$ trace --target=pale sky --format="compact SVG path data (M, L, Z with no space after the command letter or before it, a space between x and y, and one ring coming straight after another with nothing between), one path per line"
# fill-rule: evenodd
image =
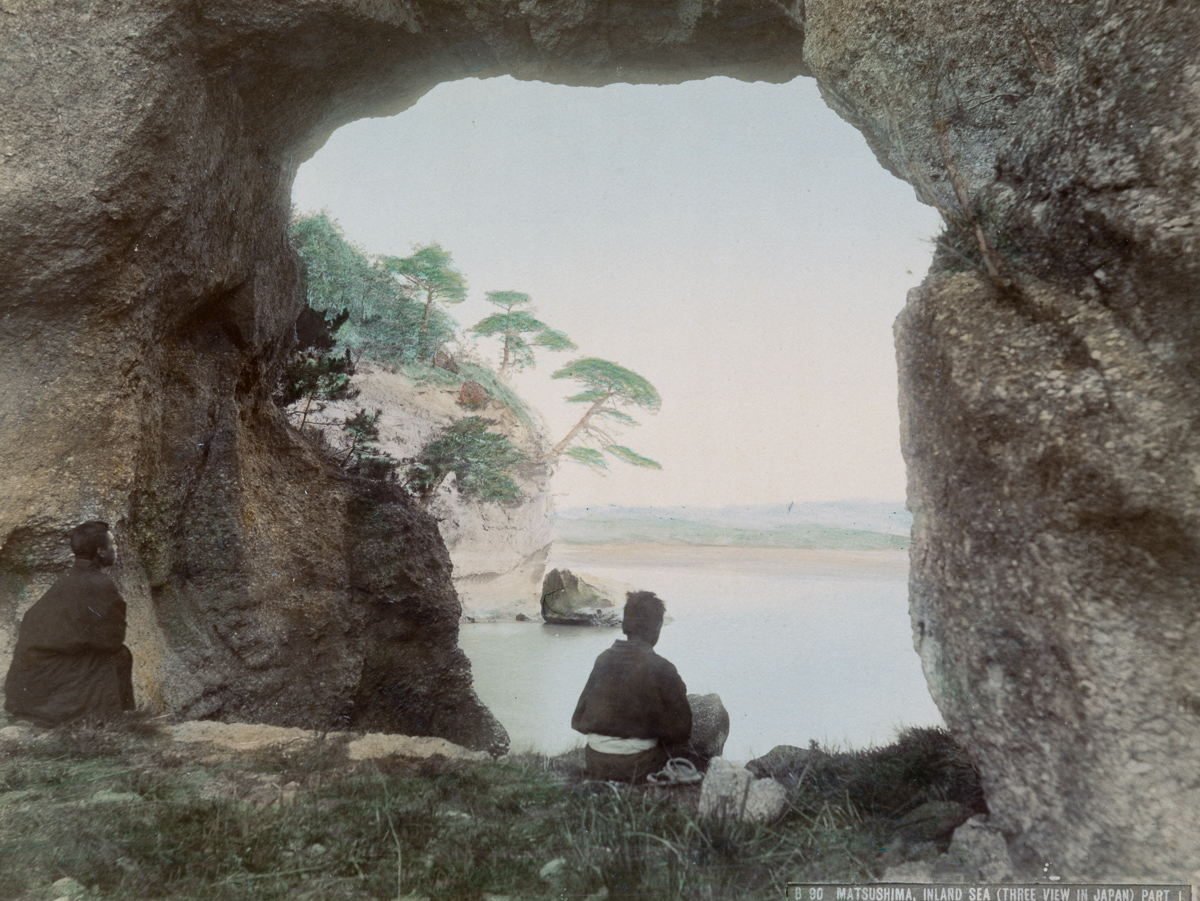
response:
M582 414L582 406L562 403L572 385L548 379L552 370L580 354L610 359L647 377L663 396L662 410L617 440L663 464L663 471L637 470L614 460L607 476L564 462L554 477L559 506L603 504L710 506L851 498L904 499L905 481L900 448L892 322L928 266L938 215L917 202L910 187L881 169L860 135L823 104L811 79L777 85L718 79L668 86L565 87L500 78L443 84L396 118L361 120L339 130L298 173L293 197L301 212L326 208L353 242L368 253L409 254L414 246L437 241L451 253L470 284L470 300L449 311L466 328L494 310L483 299L488 290L517 290L531 294L539 317L572 337L580 351L543 355L537 369L517 375L514 386L542 415L554 441ZM498 365L499 345L480 340L478 352Z

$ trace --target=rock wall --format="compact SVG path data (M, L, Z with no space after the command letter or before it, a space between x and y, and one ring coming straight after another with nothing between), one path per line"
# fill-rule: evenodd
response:
M0 568L7 622L59 565L61 530L91 515L114 521L128 551L122 578L133 603L143 691L184 712L249 715L281 721L307 696L418 711L429 730L453 731L434 712L462 703L477 747L492 727L473 700L453 642L453 602L443 550L428 519L400 505L372 506L293 441L266 399L266 376L297 312L296 267L283 235L294 168L345 121L399 111L439 80L505 73L572 84L679 80L715 74L778 80L812 73L832 106L862 131L882 163L955 221L939 272L911 297L897 334L914 523L913 629L936 700L980 761L992 811L1024 864L1070 876L1186 876L1200 857L1200 779L1188 765L1200 706L1192 642L1198 527L1196 263L1198 70L1194 60L1200 9L1168 0L983 3L978 0L679 0L675 2L310 0L190 4L175 0L0 1L0 385ZM331 652L323 689L296 649L344 627L351 662ZM971 260L977 232L1002 256L1008 275L984 280ZM386 682L398 646L424 662ZM390 615L384 637L359 639L361 620ZM349 552L362 537L379 552L364 564Z
M1195 590L1200 571L1200 439L1197 433L1197 247L1200 102L1197 13L1162 4L1102 6L1102 24L1086 36L1022 115L979 202L990 232L1016 273L1017 287L1005 291L974 274L937 275L912 295L897 330L914 530L912 598L917 644L945 719L979 757L993 814L1028 867L1042 861L1068 874L1117 873L1194 879L1200 862L1200 781L1187 750L1200 738Z

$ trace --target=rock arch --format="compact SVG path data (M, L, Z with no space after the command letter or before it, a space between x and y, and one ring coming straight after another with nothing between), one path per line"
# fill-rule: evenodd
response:
M1200 772L1192 760L1200 729L1196 578L1200 573L1200 462L1196 300L1200 94L1197 11L1169 1L988 4L945 0L495 0L305 0L301 2L2 0L0 25L0 580L6 629L61 562L61 529L84 516L116 522L131 564L124 568L145 694L186 715L244 716L279 723L345 722L444 735L478 748L503 744L503 732L474 697L460 651L446 555L430 523L412 510L351 488L289 434L270 402L263 374L286 345L299 302L296 264L284 241L291 180L299 163L347 120L399 111L440 80L504 73L572 84L679 80L717 74L774 80L813 75L831 106L861 130L884 165L953 217L964 220L959 194L969 196L983 231L1016 278L987 278L949 252L910 301L897 329L904 439L916 525L911 586L914 633L937 703L981 764L994 817L1026 866L1049 864L1064 875L1186 877L1200 859ZM971 257L975 228L963 221L956 251Z

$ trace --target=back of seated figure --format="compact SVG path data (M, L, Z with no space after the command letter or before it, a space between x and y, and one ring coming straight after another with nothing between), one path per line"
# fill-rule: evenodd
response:
M47 727L83 718L109 720L134 707L131 652L124 644L126 629L126 605L112 579L103 570L116 562L116 545L107 523L92 521L77 526L69 535L75 562L25 614L20 625L14 653L5 684L5 709L12 715Z
M638 782L661 769L670 757L681 752L691 735L692 719L686 688L674 665L654 652L662 626L665 609L664 602L651 592L630 592L624 609L623 628L626 637L599 655L572 717L571 727L587 736L586 758L589 779Z

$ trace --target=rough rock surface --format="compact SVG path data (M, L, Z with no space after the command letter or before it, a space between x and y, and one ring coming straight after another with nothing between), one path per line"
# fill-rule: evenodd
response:
M419 722L419 729L485 741L494 729L474 698L455 641L456 609L445 552L429 519L402 506L366 500L291 435L268 400L270 366L285 346L298 306L296 263L283 237L295 167L345 121L399 111L441 80L502 73L574 84L678 79L714 74L780 79L811 72L833 108L862 130L882 163L961 223L952 170L1018 282L1017 291L969 274L939 274L912 295L898 330L904 434L915 520L912 577L914 637L944 717L978 760L993 816L1023 866L1050 861L1064 876L1183 876L1196 872L1200 782L1189 762L1200 728L1194 593L1200 556L1198 260L1198 7L1167 0L991 3L956 0L689 0L668 4L365 0L61 3L2 0L0 13L0 445L0 615L8 629L63 563L62 531L93 515L113 521L127 554L119 577L130 603L140 696L185 714L246 715L281 723L361 716ZM954 228L969 257L976 229Z
M729 734L730 722L728 713L718 693L703 694L688 694L687 698L692 714L692 731L689 743L689 756L699 767L704 768L711 759L721 756Z
M759 823L772 823L781 816L787 804L787 790L781 783L769 778L756 779L749 770L718 756L711 761L702 783L697 812L703 817L742 820Z
M628 587L589 576L577 575L566 569L556 568L546 574L542 584L541 601L541 615L547 624L599 626L615 627L621 625L624 596Z
M994 883L1011 881L1014 875L1014 869L1003 832L990 822L988 816L978 815L969 819L955 830L948 851L934 863L932 875L934 881L947 882L987 882ZM1058 875L1049 872L1050 863L1045 863L1042 875Z
M823 756L823 752L813 749L805 749L788 745L780 745L773 748L766 754L747 763L746 768L760 778L773 778L790 788L795 788L806 774Z
M480 503L461 495L451 474L428 505L453 563L453 583L465 613L476 615L522 610L531 615L537 611L546 560L554 537L553 502L547 465L524 467L514 476L524 496L517 504ZM414 457L447 426L469 414L493 420L493 430L508 437L532 459L538 457L546 440L538 423L532 419L521 420L497 401L466 414L458 404L458 389L435 382L416 386L407 376L379 365L362 365L353 378L360 393L350 402L326 403L318 413L309 412L310 428L321 428L330 443L337 447L342 432L336 427L359 408L381 411L379 447L397 460ZM293 411L291 421L300 419Z

